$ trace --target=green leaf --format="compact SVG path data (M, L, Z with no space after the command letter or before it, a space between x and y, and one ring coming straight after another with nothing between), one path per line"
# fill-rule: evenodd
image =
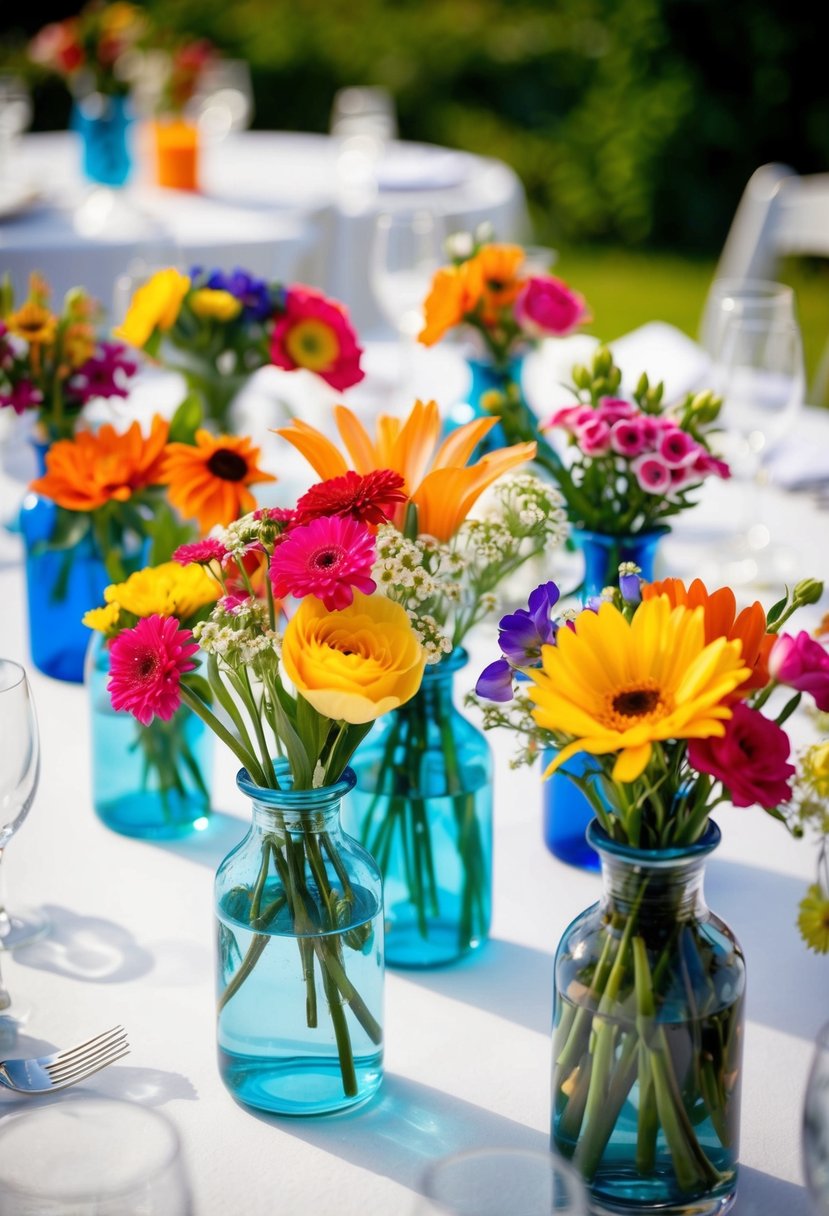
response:
M303 697L298 695L296 701L296 731L303 743L309 756L315 762L319 757L328 732L330 721L322 715Z
M308 789L312 788L313 767L302 741L284 710L279 697L276 697L273 706L277 733L285 748L293 779L293 789Z
M162 504L157 509L150 521L145 523L145 530L152 542L149 561L151 565L157 565L170 560L172 555L179 546L193 539L195 533L191 525L183 523L179 520L168 504Z
M788 603L788 589L787 594L781 599L776 602L768 611L766 619L767 625L772 624L781 614Z
M798 707L802 698L802 692L797 692L787 703L776 720L778 726L781 726L795 711Z
M205 704L212 705L213 701L213 693L210 682L204 677L193 673L184 678L187 684Z
M194 440L196 430L202 426L204 421L202 404L199 396L193 392L189 392L176 410L171 421L168 441L192 444Z

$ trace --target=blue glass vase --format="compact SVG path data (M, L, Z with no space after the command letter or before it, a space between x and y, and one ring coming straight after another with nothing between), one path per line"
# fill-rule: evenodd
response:
M346 805L350 828L377 860L384 877L387 964L403 968L425 968L453 962L481 946L488 936L491 911L492 853L492 759L490 747L482 732L460 714L453 703L453 676L467 664L466 652L458 647L449 657L426 668L421 689L408 703L380 719L353 758L356 786Z
M219 866L214 884L217 927L217 1028L219 1072L226 1087L243 1104L284 1115L315 1115L337 1111L366 1101L381 1085L383 1044L382 1023L384 972L382 881L376 862L340 825L340 801L355 784L350 768L337 783L314 790L293 790L286 762L275 762L280 789L258 788L242 768L236 783L252 803L252 824L246 836Z
M683 848L641 851L615 842L594 822L589 829L590 840L601 856L603 886L602 899L574 920L559 943L555 963L552 1140L556 1150L573 1161L591 1191L591 1213L632 1215L658 1212L664 1216L714 1216L729 1210L736 1192L744 1025L745 966L740 946L727 926L705 907L702 889L705 860L721 839L718 827L710 822L700 842Z
M82 147L82 168L84 176L91 182L112 187L124 186L130 175L133 161L129 140L129 128L132 121L130 102L127 96L92 93L76 101L73 106L70 127L80 136Z
M591 769L590 757L580 752L543 783L543 834L547 846L556 857L570 864L591 870L599 870L599 859L584 835L594 815L587 797L569 780L567 773L583 778ZM666 527L660 527L639 535L615 536L574 528L571 533L573 540L584 556L585 572L581 594L583 600L600 593L605 587L618 584L618 567L621 562L631 561L640 567L642 579L652 581L659 542L670 530ZM545 769L556 753L548 751L543 754L542 763Z
M195 713L183 706L166 722L157 718L145 728L129 712L114 710L107 687L110 670L109 649L101 634L94 633L89 647L86 674L91 706L92 789L94 812L109 828L124 835L150 839L171 839L207 827L210 808L209 787L213 748L213 734Z
M103 591L111 581L91 531L87 530L74 542L63 548L50 548L58 518L57 508L51 500L31 492L24 498L19 517L26 553L25 562L30 651L34 665L47 676L75 683L83 682L85 657L90 639L90 630L81 622L85 611L103 602Z
M517 404L519 408L528 409L522 395L523 355L518 355L504 364L497 364L491 359L481 357L467 356L466 361L469 374L469 386L463 398L451 406L446 418L445 429L447 433L477 418L490 417L493 412L500 412L499 405L509 400ZM477 455L481 455L495 448L506 446L507 440L501 424L491 430L479 447Z

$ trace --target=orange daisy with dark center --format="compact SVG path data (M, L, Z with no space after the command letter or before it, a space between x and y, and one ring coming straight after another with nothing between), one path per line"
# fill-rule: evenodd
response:
M228 435L215 436L204 430L198 430L193 444L173 443L168 445L161 478L169 487L169 501L185 518L196 519L202 531L206 532L216 525L225 526L242 515L256 509L256 501L248 487L254 484L275 481L274 477L257 466L261 452L248 437Z

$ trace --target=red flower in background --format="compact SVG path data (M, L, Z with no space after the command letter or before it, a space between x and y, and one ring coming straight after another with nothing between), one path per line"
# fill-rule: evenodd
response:
M287 370L306 369L314 372L339 392L359 382L365 376L359 364L362 353L344 307L315 290L299 285L287 290L283 312L277 316L271 339L271 360L277 366Z
M733 707L733 716L725 725L725 736L690 740L687 759L697 771L709 774L721 781L728 791L734 806L743 807L757 804L770 810L791 797L789 780L797 770L788 761L790 746L788 736L776 723L738 701Z
M351 470L341 476L323 481L313 486L298 500L296 510L297 522L304 523L323 516L347 516L359 521L376 526L387 522L393 515L396 505L405 502L404 479L399 473L389 469L381 469L363 475Z

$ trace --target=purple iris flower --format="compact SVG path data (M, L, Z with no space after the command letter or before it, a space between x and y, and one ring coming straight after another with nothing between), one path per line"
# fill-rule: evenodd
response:
M551 611L559 599L560 593L556 584L551 581L538 586L530 595L527 609L520 609L503 617L499 623L499 645L504 657L489 665L482 673L476 685L478 695L494 701L508 701L512 699L513 669L540 666L542 645L554 644L559 626L551 617Z
M227 291L242 303L244 317L249 320L264 321L273 314L274 306L269 286L266 281L256 278L244 270L237 268L231 273L226 274L218 270L211 272L207 279L206 286L211 289Z
M641 590L641 581L640 572L620 574L619 581L620 592L624 601L630 605L638 605L641 601L642 597Z

